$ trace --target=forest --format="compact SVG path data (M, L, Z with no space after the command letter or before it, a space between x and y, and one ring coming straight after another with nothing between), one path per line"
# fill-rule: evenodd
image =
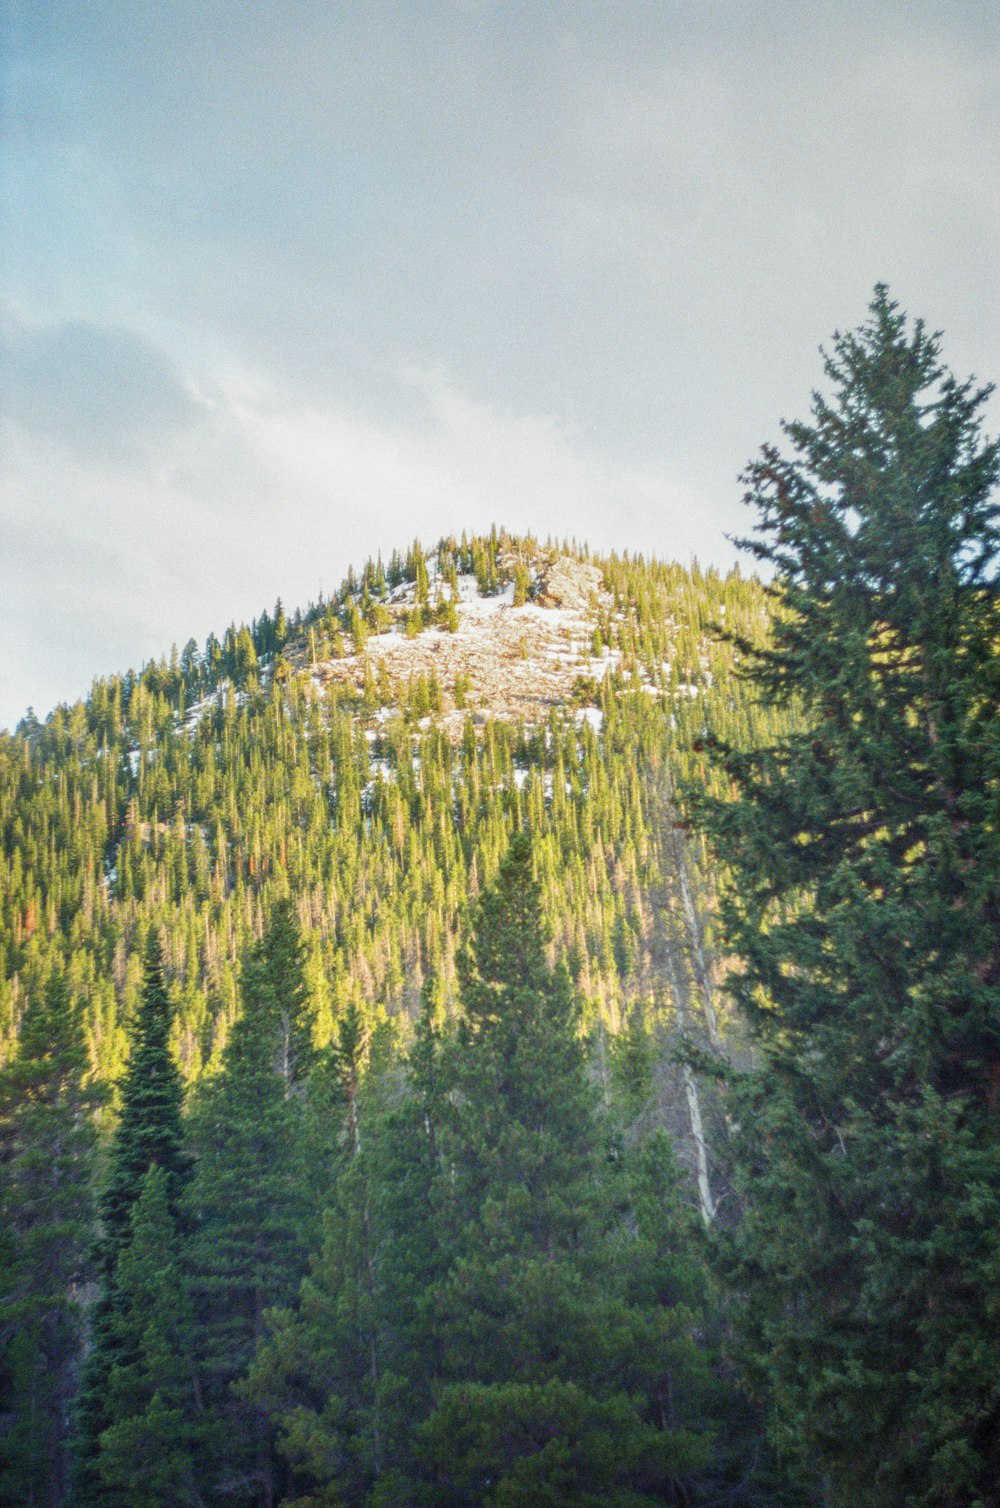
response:
M371 559L326 600L261 616L122 675L0 738L0 1497L9 1504L485 1508L998 1508L1000 1497L1000 445L982 434L989 389L951 375L935 336L878 287L862 327L834 337L808 419L786 424L744 472L752 573L686 567L494 531Z

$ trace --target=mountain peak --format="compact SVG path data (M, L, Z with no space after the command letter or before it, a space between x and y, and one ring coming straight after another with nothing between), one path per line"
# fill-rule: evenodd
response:
M351 642L340 641L334 654L313 631L286 657L299 670L311 669L314 683L325 689L335 685L360 690L374 678L389 706L397 701L399 692L422 676L435 681L442 707L440 722L446 734L457 739L468 716L534 723L544 719L551 707L565 704L581 691L581 681L596 684L620 661L621 653L598 641L598 615L609 616L614 605L597 567L563 552L540 561L526 574L520 603L514 583L493 594L484 594L474 574L457 575L451 585L436 572L430 575L424 605L420 604L416 582L405 582L389 595L378 628Z

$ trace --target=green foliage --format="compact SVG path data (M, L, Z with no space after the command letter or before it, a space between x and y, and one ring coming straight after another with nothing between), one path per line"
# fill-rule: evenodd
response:
M514 585L513 606L518 607L525 604L531 592L532 584L530 571L524 562L519 560L515 563L514 572Z
M164 1168L152 1165L130 1217L130 1238L116 1265L110 1330L116 1356L108 1374L107 1427L100 1436L97 1466L103 1485L98 1501L127 1508L139 1502L166 1508L203 1503L195 1482L202 1408L194 1370L194 1317L180 1260L175 1224L170 1207L169 1182Z
M359 655L363 653L367 642L368 634L368 626L356 603L351 602L347 611L346 629L351 637L354 653Z
M599 1400L572 1381L553 1378L541 1383L464 1384L448 1387L422 1435L426 1454L443 1465L435 1478L434 1501L442 1505L477 1503L504 1508L648 1508L668 1502L683 1503L682 1476L687 1473L699 1442L680 1431L659 1434L643 1427L630 1400L622 1394Z
M243 965L242 988L245 1014L254 1016L254 1030L273 1046L274 1070L288 1091L302 1085L314 1061L308 992L305 977L305 948L294 906L290 898L284 897L274 903L263 938L249 953Z
M579 1028L579 1005L564 967L548 965L539 885L533 874L531 841L517 833L492 885L478 904L468 951L459 960L463 1013L454 1047L445 1059L446 1114L442 1128L443 1159L448 1172L445 1210L449 1269L434 1294L444 1341L441 1390L420 1435L420 1452L435 1502L683 1502L693 1472L704 1464L707 1444L694 1404L687 1420L662 1407L665 1388L680 1410L697 1395L702 1369L690 1310L634 1301L625 1281L636 1246L614 1216L614 1200Z
M146 944L141 1002L133 1034L133 1045L121 1091L122 1107L110 1149L108 1173L99 1199L100 1237L95 1251L100 1290L91 1312L91 1347L84 1366L76 1400L72 1447L72 1502L78 1508L104 1500L98 1462L102 1432L114 1423L109 1395L111 1372L123 1362L123 1334L118 1325L120 1296L116 1281L118 1266L132 1239L132 1214L152 1167L161 1169L166 1206L173 1216L189 1172L189 1161L183 1145L181 1121L182 1087L168 1044L171 1012L164 979L160 943L152 928Z
M177 1068L168 1048L172 1012L165 985L161 946L155 931L151 930L144 954L142 996L125 1077L121 1090L122 1106L111 1153L109 1174L100 1199L102 1238L100 1253L102 1274L109 1280L121 1250L128 1243L131 1213L150 1167L162 1167L167 1180L167 1197L174 1210L190 1166L184 1149L181 1116L183 1093Z
M21 1023L18 1056L0 1072L0 1341L3 1357L0 1444L0 1496L11 1505L63 1501L66 1478L66 1419L80 1356L84 1318L77 1295L88 1274L95 1215L92 1187L95 1140L93 1116L103 1097L86 1079L87 1059L80 1014L62 973L54 973L45 989L28 1001Z
M705 1294L697 1279L695 1233L678 1194L679 1180L661 1143L625 1171L609 1162L579 1026L579 1007L564 969L549 965L530 841L517 834L476 910L469 947L460 964L463 1011L458 1028L443 1023L440 982L427 982L402 1084L390 1058L380 1066L354 1006L344 1015L329 1059L340 1087L338 1172L321 1248L294 1307L270 1315L272 1330L241 1390L275 1420L292 1473L288 1501L361 1504L622 1503L691 1502L707 1460L711 1374L696 1338Z
M523 1054L507 1065L523 1081L494 1125L517 1167L566 1190L539 1205L563 1277L553 1284L572 1326L577 1279L592 1252L595 1276L614 1271L609 1232L628 1228L628 1194L611 1194L604 1172L605 1125L583 1043L599 1024L610 1041L635 997L663 999L662 964L668 939L677 1002L695 997L700 967L662 818L666 774L706 763L688 748L711 707L738 742L748 741L758 715L740 701L732 647L711 645L706 626L722 616L753 638L765 622L761 589L738 578L613 557L599 563L611 598L600 607L600 645L615 663L586 690L601 719L554 707L544 725L526 728L478 715L456 745L436 722L444 698L434 675L416 676L404 695L375 655L362 663L363 685L318 688L308 668L324 646L380 628L389 588L412 582L425 628L435 588L444 605L470 571L489 592L530 580L549 547L494 531L483 539L441 542L435 563L419 549L353 573L327 602L287 616L281 607L128 675L96 682L88 699L0 739L0 1055L15 1059L28 1001L60 970L80 1004L90 1073L99 1084L121 1084L122 1118L108 1149L93 1342L78 1406L78 1502L100 1501L97 1443L105 1431L155 1412L151 1392L119 1420L108 1417L110 1368L121 1365L117 1266L134 1239L132 1217L150 1165L164 1165L172 1220L188 1153L197 1161L195 1187L181 1199L174 1251L195 1308L194 1363L205 1412L192 1458L197 1491L235 1496L322 1489L400 1505L440 1466L419 1450L415 1427L462 1372L478 1321L474 1303L442 1324L454 1239L468 1235L468 1271L487 1281L497 1251L473 1245L478 1180L529 1243L514 1181L471 1135L461 1151L450 1089L477 1032L458 1045L458 939L470 904L492 887L513 831L530 830L539 901L550 929L537 991L568 1035L565 1053L538 1035L540 1059L568 1095L545 1140L533 1142L522 1117L545 1089ZM278 1353L310 1383L300 1397L277 1361L275 1391L256 1391ZM701 915L710 878L697 843L687 857ZM153 927L163 955L144 981L140 942ZM526 1261L510 1315L533 1305L531 1263ZM307 1248L314 1252L315 1323L301 1282ZM498 1035L482 1056L482 1084L503 1065ZM577 1214L583 1221L570 1256L558 1245ZM180 1081L191 1091L181 1149ZM446 1148L461 1176L453 1189L444 1175ZM285 1461L272 1451L275 1427L283 1431Z
M418 602L405 614L404 627L405 634L408 639L416 638L423 630L425 625L424 618L424 610Z
M435 612L435 619L439 626L449 633L458 632L459 624L455 592L447 596L440 595Z
M532 1204L533 1237L546 1249L560 1240L564 1227L575 1230L581 1216L572 1200L585 1198L579 1186L588 1179L597 1134L592 1093L587 1081L578 1005L566 968L551 970L546 955L539 883L532 873L532 848L527 834L514 835L497 881L483 896L477 910L471 946L458 960L463 1011L452 1067L455 1094L461 1105L460 1130L454 1151L459 1200L468 1202L468 1219L479 1217L484 1190L495 1204L507 1197Z
M614 606L603 628L642 672L638 684L617 669L595 680L605 727L597 737L558 708L546 730L486 723L462 757L435 729L369 722L374 706L391 707L400 695L371 675L363 696L332 690L318 696L304 668L310 652L279 605L256 621L258 672L237 695L218 639L199 657L187 646L174 671L166 664L95 684L89 699L0 740L0 1057L12 1050L22 998L40 987L60 959L81 1002L92 1065L102 1083L120 1079L126 1052L126 1027L138 999L136 944L154 923L164 943L174 1012L171 1046L186 1081L196 1080L217 1062L237 1007L237 977L242 957L278 897L292 895L327 976L350 975L368 1003L414 1014L422 978L431 968L450 981L461 910L498 862L502 832L524 820L543 841L539 864L557 952L578 958L574 976L590 1010L614 1026L627 995L658 972L657 921L640 897L655 893L671 867L657 816L662 769L711 775L703 754L689 749L708 716L742 746L772 715L755 711L734 680L735 652L708 640L708 624L722 619L751 638L760 637L764 600L756 582L611 556L599 563ZM493 557L498 580L539 547L497 538L447 547L442 573ZM314 611L317 633L338 629L346 600L339 595ZM422 716L433 715L442 692L428 681L416 691ZM363 572L375 598L378 568Z
M206 1081L196 1098L191 1117L191 1136L198 1158L184 1208L189 1237L186 1256L197 1327L195 1350L201 1397L212 1418L207 1432L208 1460L201 1478L204 1493L224 1491L235 1501L257 1502L257 1493L272 1493L275 1474L269 1434L259 1412L230 1391L266 1333L265 1310L292 1298L305 1269L308 1246L318 1231L318 1213L313 1202L314 1186L304 1165L304 1114L301 1094L311 1062L305 1007L302 943L290 904L279 901L261 941L251 949L242 974L243 1010L224 1049L221 1072ZM252 1484L234 1498L234 1480Z
M333 1093L328 1100L337 1130L332 1156L334 1178L324 1219L323 1240L299 1295L296 1309L270 1312L271 1334L260 1349L241 1393L280 1425L280 1444L294 1474L290 1500L300 1501L297 1487L320 1485L338 1501L365 1503L376 1481L399 1480L398 1466L408 1453L409 1414L418 1402L402 1371L407 1325L412 1322L414 1268L412 1252L421 1245L420 1226L427 1216L428 1170L414 1182L414 1160L419 1174L419 1143L414 1146L412 1119L387 1113L370 1056L370 1036L353 1001L341 1020L325 1066Z
M758 1058L730 1090L737 1182L746 1210L724 1246L740 1313L746 1366L773 1400L773 1430L782 1447L814 1459L829 1477L833 1502L854 1508L887 1503L958 1508L995 1503L1000 1470L997 1225L1000 1221L1000 1160L996 1108L1000 1068L999 848L1000 632L996 587L998 446L981 441L978 418L986 393L958 382L940 365L938 339L905 319L879 287L865 326L836 340L825 367L834 395L814 398L813 422L786 425L792 456L768 446L746 476L760 519L754 553L778 569L772 641L750 656L748 675L767 706L793 715L796 730L748 755L720 741L718 759L736 799L707 805L706 818L733 875L723 908L724 933L741 962L729 981L757 1040Z

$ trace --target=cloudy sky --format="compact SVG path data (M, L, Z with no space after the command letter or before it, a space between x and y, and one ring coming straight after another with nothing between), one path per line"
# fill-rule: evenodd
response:
M86 691L94 674L122 669L282 600L303 605L375 552L490 524L729 566L744 522L737 474L782 418L802 415L821 376L817 345L862 320L876 280L945 336L945 358L961 374L1000 379L1000 86L996 0L285 0L86 0L3 0L1 372L4 402L0 518L0 726Z

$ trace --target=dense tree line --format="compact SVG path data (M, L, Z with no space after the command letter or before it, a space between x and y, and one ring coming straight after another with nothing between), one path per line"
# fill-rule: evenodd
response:
M96 1247L88 1253L83 1221L66 1271L92 1271L91 1340L76 1392L68 1450L71 1504L334 1503L685 1504L726 1501L765 1505L776 1480L760 1461L758 1420L724 1364L713 1323L704 1231L686 1197L669 1140L650 1114L650 1055L622 1053L608 1096L590 1071L578 996L564 963L553 967L530 837L517 833L476 908L459 961L460 1013L445 1015L436 981L428 979L416 1028L406 1041L388 1019L370 1026L352 1001L323 1052L309 1045L304 948L291 904L279 901L241 971L243 1010L228 1039L219 1072L198 1084L182 1121L180 1075L168 1048L169 1013L159 937L151 932L120 1113L107 1154ZM65 1442L56 1440L72 1390L46 1375L30 1434L21 1436L2 1479L11 1501L64 1501ZM68 1106L81 1094L83 1055L64 1031ZM23 1330L34 1379L51 1354L37 1326ZM74 1148L74 1188L86 1174L88 1146ZM11 1122L37 1132L34 1120L10 1105Z

